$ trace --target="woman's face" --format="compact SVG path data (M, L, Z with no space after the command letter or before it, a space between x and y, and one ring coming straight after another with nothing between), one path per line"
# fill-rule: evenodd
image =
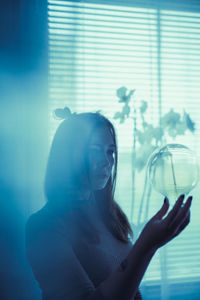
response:
M108 128L97 128L93 134L90 140L89 147L89 181L91 186L91 190L99 190L103 189L106 185L110 177L112 172L112 168L114 164L115 147L116 147L114 143L113 138Z

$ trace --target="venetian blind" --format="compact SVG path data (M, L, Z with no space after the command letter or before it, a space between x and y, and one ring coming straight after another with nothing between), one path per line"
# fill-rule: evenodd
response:
M113 119L114 113L120 110L121 106L116 96L116 89L124 85L129 89L136 89L134 104L137 108L141 100L148 100L148 106L147 120L153 124L158 124L160 115L167 112L171 108L180 113L185 109L196 122L196 129L195 136L189 133L175 141L188 145L197 151L199 147L199 122L198 118L199 110L198 98L200 93L200 5L197 1L172 2L167 4L163 1L127 1L126 4L122 1L65 1L49 0L48 11L49 41L49 135L51 139L59 123L52 118L52 111L58 107L69 106L72 111L80 112L100 110L113 121L117 131L119 148L119 171L117 187L117 199L129 218L130 217L131 205L131 158L133 122L130 117L123 125ZM190 228L179 238L166 248L165 253L156 255L143 281L144 285L154 285L165 279L165 285L176 282L188 282L197 281L200 275L200 238L199 229L200 221L196 212L200 207L199 203L195 201ZM144 174L137 174L133 220L129 220L134 223L138 216L144 179ZM157 194L153 192L148 213L148 218L162 205L162 198ZM196 189L194 194L198 194Z

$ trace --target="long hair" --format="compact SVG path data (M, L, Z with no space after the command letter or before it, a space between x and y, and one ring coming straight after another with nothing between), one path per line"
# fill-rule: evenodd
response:
M56 208L63 210L67 210L76 212L79 211L79 216L83 215L81 208L85 205L80 192L82 187L89 184L88 167L88 163L87 159L88 155L88 147L91 136L97 128L107 128L111 134L115 147L115 158L112 173L104 189L96 191L94 193L95 199L100 198L100 201L96 201L98 204L100 213L104 222L111 232L120 240L127 243L132 235L132 230L127 218L119 206L114 199L114 195L116 183L118 153L117 152L117 144L115 130L111 122L105 117L99 113L81 113L72 115L67 119L62 121L55 134L51 147L48 160L45 179L45 194L48 202L52 204ZM90 230L89 236L96 235L99 233ZM90 220L84 220L83 224L88 221Z

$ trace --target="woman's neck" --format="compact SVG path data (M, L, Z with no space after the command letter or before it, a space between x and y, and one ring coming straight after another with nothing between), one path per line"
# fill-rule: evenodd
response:
M91 198L92 192L89 190L87 190L83 189L85 190L80 190L80 192L83 198L87 201Z

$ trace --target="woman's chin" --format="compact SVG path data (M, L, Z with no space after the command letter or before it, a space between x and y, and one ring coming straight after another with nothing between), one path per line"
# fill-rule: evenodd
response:
M97 183L93 185L93 190L101 190L105 188L108 181L107 179L106 181Z

